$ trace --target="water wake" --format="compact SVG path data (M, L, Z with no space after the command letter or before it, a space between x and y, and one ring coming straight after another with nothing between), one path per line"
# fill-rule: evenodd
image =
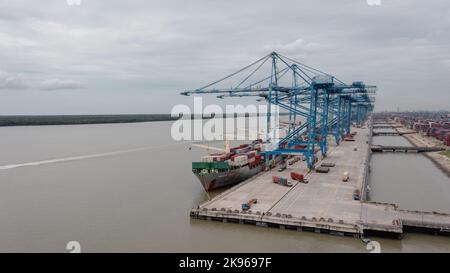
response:
M69 157L53 159L39 161L22 163L13 164L0 166L0 170L6 170L23 167L36 166L47 164L51 164L56 163L72 161L83 160L95 158L105 157L123 154L135 152L140 151L149 150L168 147L176 145L184 144L186 142L178 142L178 143L156 146L149 146L131 149L115 151L112 152L100 153L85 155Z

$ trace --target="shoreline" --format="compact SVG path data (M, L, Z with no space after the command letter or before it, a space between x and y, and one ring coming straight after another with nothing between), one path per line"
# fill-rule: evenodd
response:
M145 122L168 121L176 120L178 118L172 118L170 114L116 114L104 115L98 114L100 115L15 115L5 116L7 115L0 116L0 127L11 127L34 126L47 126L70 125L90 125L103 124L138 123Z
M69 125L109 124L140 123L147 122L175 121L181 119L200 119L205 120L217 118L238 118L243 117L248 118L261 116L258 114L239 114L235 113L234 115L229 114L206 116L201 116L192 114L185 117L183 115L174 117L170 114L127 114L83 115L0 115L0 127L34 126L46 126ZM279 116L285 116L287 113L280 113Z
M412 146L416 147L420 146L429 147L437 147L441 146L447 148L438 140L431 137L423 136L419 133L415 132L414 134L406 134L402 135ZM428 153L423 153L424 156L431 160L435 166L439 169L450 178L450 158L444 155L440 154L440 152L430 152ZM408 129L398 122L395 126L400 125L401 127L393 128L398 132L408 132L412 131Z

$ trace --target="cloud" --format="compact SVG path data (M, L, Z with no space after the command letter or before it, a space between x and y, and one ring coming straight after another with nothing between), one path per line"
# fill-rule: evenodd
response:
M0 89L7 90L19 90L26 89L29 87L28 86L23 78L22 74L18 74L8 73L4 71L0 71Z
M299 55L303 54L307 52L311 52L321 50L326 48L326 46L316 42L308 42L301 38L299 38L295 40L287 43L276 43L271 45L265 46L265 50L268 51L278 51L285 54L298 55Z
M80 82L75 81L71 80L66 80L55 78L57 79L49 79L42 82L40 86L40 90L54 91L55 90L67 90L80 89L84 88L84 85Z
M0 75L0 89L29 87L30 92L2 92L0 103L0 114L43 113L88 113L169 112L173 105L189 99L178 96L179 91L200 87L224 76L275 50L286 56L332 74L347 82L361 80L380 86L377 105L381 109L416 109L450 108L450 93L447 88L450 84L450 4L448 0L383 1L380 7L371 7L363 0L286 0L274 6L271 0L215 1L156 0L152 1L87 1L76 7L69 6L63 1L50 1L45 6L36 1L0 1L0 69L21 74ZM86 87L90 92L73 92L70 102L63 92L39 92L39 89L54 90L78 88ZM242 98L242 103L254 103L253 98Z

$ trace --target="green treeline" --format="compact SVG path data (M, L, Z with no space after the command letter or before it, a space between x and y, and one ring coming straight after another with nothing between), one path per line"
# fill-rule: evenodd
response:
M61 125L84 124L120 123L144 122L155 121L165 121L174 120L178 118L172 118L170 114L143 114L141 115L63 115L41 116L0 116L0 126L15 126L38 125Z
M154 121L169 121L176 120L180 117L173 117L169 114L123 114L119 115L28 115L0 116L0 127L9 126L26 126L49 125L64 125L87 124L96 124L119 123L151 122ZM249 117L249 114L242 115L240 114L229 115L223 114L223 118L230 117L243 117L241 116ZM191 119L201 118L204 119L210 119L211 117L203 117L195 115L191 115ZM280 113L281 116L286 115L286 113ZM212 117L215 117L214 113Z

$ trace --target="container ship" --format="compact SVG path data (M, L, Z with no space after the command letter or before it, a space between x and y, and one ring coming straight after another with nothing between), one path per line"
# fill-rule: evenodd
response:
M230 148L228 147L221 153L212 154L202 157L201 162L192 162L192 170L201 183L203 187L207 192L223 187L239 183L265 170L265 162L264 153L261 153L261 150L265 144L260 139L248 144L244 144L237 147ZM269 159L270 161L272 159L270 154Z

